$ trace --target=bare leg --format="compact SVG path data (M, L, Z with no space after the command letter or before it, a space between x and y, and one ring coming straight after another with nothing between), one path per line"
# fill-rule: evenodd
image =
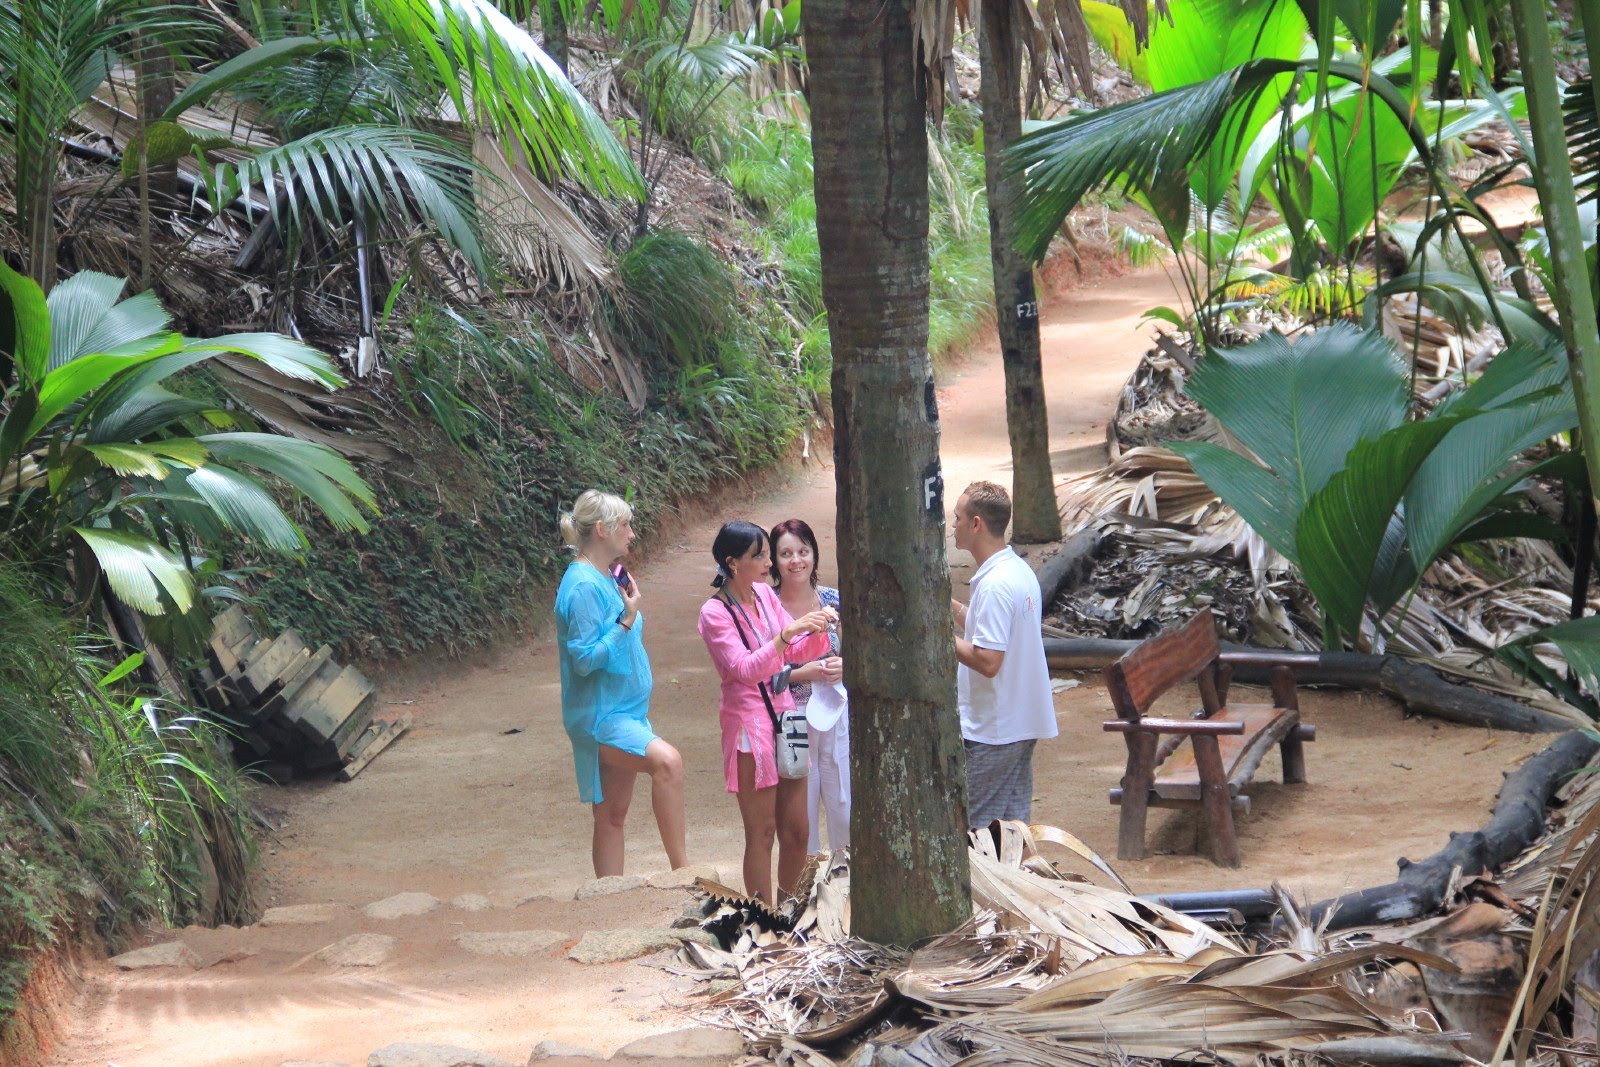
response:
M746 893L774 905L772 875L772 853L776 832L776 804L778 791L777 787L755 788L755 762L749 753L740 753L737 758L739 791L736 795L743 823L745 842L743 873ZM800 798L804 802L803 790Z
M807 784L803 779L780 779L776 791L775 816L778 845L778 885L780 893L786 897L794 892L808 856L809 820L807 810Z
M659 832L672 870L687 866L683 767L681 757L676 748L659 738L650 742L643 758L605 745L598 746L602 772L602 788L610 795L603 776L609 771L627 772L630 794L633 774L640 773L650 774L652 782L652 805ZM621 873L620 858L620 824L619 820L619 844L617 873Z
M635 770L610 763L606 757L607 747L602 745L600 763L601 790L604 800L592 806L594 821L592 843L592 859L596 878L622 874L624 870L624 826L633 793Z

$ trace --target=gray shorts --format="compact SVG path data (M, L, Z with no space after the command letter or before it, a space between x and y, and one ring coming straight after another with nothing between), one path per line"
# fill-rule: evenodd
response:
M1032 759L1036 741L1031 739L1002 745L993 745L964 739L967 762L967 777L969 800L969 827L974 829L986 828L994 819L1030 821L1033 782Z

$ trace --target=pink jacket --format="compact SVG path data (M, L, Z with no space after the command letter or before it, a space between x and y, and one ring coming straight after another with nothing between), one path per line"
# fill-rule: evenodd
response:
M831 647L828 633L807 634L780 651L774 644L773 635L794 621L770 586L756 584L757 608L738 618L754 650L747 649L721 594L704 603L697 626L722 681L719 715L727 792L738 792L738 743L741 730L747 731L756 773L755 788L775 787L778 777L774 751L774 729L757 683L769 680L785 663L802 664L828 654ZM795 706L790 692L774 693L770 693L778 716Z

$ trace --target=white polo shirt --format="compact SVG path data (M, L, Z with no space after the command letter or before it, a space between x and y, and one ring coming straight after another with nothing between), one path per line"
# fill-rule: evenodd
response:
M958 666L958 700L964 739L994 745L1056 737L1058 732L1042 638L1042 592L1034 570L1007 545L984 562L968 582L972 589L964 636L975 646L1005 653L1000 669L992 680L964 665Z

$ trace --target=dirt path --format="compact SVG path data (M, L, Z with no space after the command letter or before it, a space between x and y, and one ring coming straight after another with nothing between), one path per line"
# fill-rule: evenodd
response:
M329 905L315 923L180 932L208 967L122 973L94 964L75 1008L76 1024L53 1061L60 1067L276 1066L291 1060L363 1065L372 1049L400 1040L448 1043L484 1050L521 1064L538 1041L554 1038L609 1053L635 1038L682 1027L695 989L657 969L663 957L586 966L566 959L564 949L588 929L665 926L683 909L683 893L644 888L576 903L573 890L589 878L589 813L577 803L569 749L560 725L556 655L544 634L476 664L442 664L379 677L386 699L410 705L416 727L351 785L305 785L262 793L286 827L263 842L264 893L271 905ZM1256 812L1242 826L1243 871L1226 872L1178 853L1119 867L1140 891L1263 885L1275 879L1312 898L1389 879L1396 855L1421 856L1441 846L1448 830L1481 824L1505 766L1540 745L1537 740L1405 720L1386 700L1312 693L1305 714L1322 732L1308 756L1311 785L1289 789L1267 781L1256 790ZM657 687L652 720L686 755L691 859L720 868L736 884L741 841L735 802L723 791L715 716L716 683L692 623L710 576L709 541L720 519L742 516L767 524L794 515L811 521L832 559L833 480L830 466L814 463L663 534L639 568ZM1163 276L1100 274L1049 300L1044 328L1052 438L1058 476L1102 462L1105 422L1144 342L1139 313L1172 297ZM1104 791L1121 775L1121 744L1098 728L1110 709L1096 682L1058 695L1062 737L1040 747L1034 819L1067 827L1109 856L1114 854L1115 816ZM945 375L941 397L946 480L955 490L978 476L1009 482L1001 368L991 345ZM341 967L315 957L324 946L359 932L393 937L392 954L377 967ZM560 940L528 956L478 956L455 939L464 934L538 930ZM645 873L664 867L641 784L630 824L629 870ZM443 903L426 915L371 919L364 907L402 892L428 893ZM1155 847L1182 853L1193 830L1173 812L1152 820ZM962 588L971 565L956 565L953 580Z

